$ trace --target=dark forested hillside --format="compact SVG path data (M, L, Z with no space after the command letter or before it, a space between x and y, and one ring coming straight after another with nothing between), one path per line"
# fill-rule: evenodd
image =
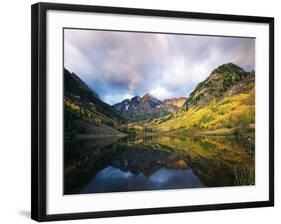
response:
M109 105L100 100L98 95L86 85L76 74L72 73L65 69L64 72L64 101L65 131L69 133L80 134L91 134L106 135L119 133L113 129L120 130L124 129L125 119L121 116L119 112Z

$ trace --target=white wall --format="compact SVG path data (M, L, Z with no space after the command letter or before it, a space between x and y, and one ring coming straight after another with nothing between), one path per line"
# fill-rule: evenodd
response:
M10 1L1 1L0 52L0 106L0 137L0 170L1 174L0 195L0 223L35 223L29 218L30 212L30 4L37 2L20 0ZM129 223L170 223L174 222L203 223L259 223L276 222L280 216L281 209L280 186L280 145L280 118L281 110L279 100L281 96L280 86L281 82L279 74L280 70L280 48L280 8L277 1L252 1L238 0L226 1L214 0L210 1L196 0L191 1L183 0L118 0L79 0L70 0L61 2L68 3L89 4L162 9L217 13L271 16L275 16L275 48L276 64L275 68L276 104L276 142L275 146L276 174L276 206L272 208L245 209L177 214L112 218L93 220L82 220L59 223Z

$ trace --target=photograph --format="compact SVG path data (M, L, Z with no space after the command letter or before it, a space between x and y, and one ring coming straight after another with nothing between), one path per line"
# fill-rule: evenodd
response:
M63 195L163 190L221 187L251 186L255 184L255 37L235 36L223 36L181 33L163 33L136 31L72 28L63 27L63 97L62 101L63 113Z

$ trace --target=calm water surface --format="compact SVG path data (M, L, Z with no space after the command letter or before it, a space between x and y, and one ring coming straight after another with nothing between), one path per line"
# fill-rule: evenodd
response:
M65 142L65 161L64 186L65 194L113 192L152 190L209 187L215 187L245 185L252 185L255 183L254 168L254 145L252 141L240 141L232 139L213 137L198 137L186 136L180 137L162 136L149 137L121 138L98 138L83 140L74 140Z

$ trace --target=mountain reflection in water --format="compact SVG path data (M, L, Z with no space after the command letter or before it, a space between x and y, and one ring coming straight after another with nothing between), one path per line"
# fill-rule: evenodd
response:
M116 192L171 189L195 188L202 187L215 187L245 185L252 185L255 183L254 156L254 143L251 141L239 141L234 139L209 137L196 137L186 136L182 137L164 136L149 136L151 137L131 138L99 138L83 140L78 140L65 142L65 153L64 194L70 194L108 192Z

